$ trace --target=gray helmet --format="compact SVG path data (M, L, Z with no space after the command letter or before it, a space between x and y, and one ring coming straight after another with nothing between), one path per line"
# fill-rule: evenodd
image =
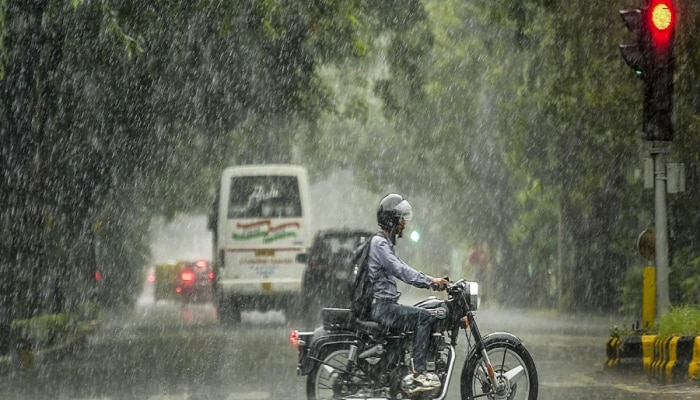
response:
M377 220L378 224L381 228L390 231L393 235L401 218L408 221L412 218L412 211L411 206L408 201L398 194L387 194L380 202L377 212Z

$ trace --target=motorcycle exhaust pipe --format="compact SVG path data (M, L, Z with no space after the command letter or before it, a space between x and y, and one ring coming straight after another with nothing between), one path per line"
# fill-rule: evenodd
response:
M358 350L357 346L353 344L350 347L348 355L348 363L355 363L357 359L357 350Z

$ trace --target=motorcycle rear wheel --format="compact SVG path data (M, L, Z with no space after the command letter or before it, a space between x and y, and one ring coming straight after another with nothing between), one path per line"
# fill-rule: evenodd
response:
M357 388L347 382L342 371L346 369L349 351L349 347L337 347L326 352L320 357L324 362L316 364L307 378L307 400L322 400L341 399L352 395L357 392Z
M482 355L475 355L466 361L462 371L460 392L462 400L482 399L495 400L536 400L538 395L538 378L536 368L532 357L523 345L502 341L491 341L484 344L497 378L506 384L502 392L494 392L487 377L485 365ZM513 373L517 371L522 371L511 379L505 379L509 372Z

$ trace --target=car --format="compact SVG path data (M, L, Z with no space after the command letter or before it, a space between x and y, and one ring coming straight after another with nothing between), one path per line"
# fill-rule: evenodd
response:
M175 290L180 296L183 304L192 303L200 303L212 301L212 289L214 278L214 274L210 262L206 260L198 260L194 262L183 262L177 263L180 267L178 275L178 281Z
M321 309L325 307L336 307L343 308L349 306L348 278L351 272L349 266L350 261L355 250L363 241L372 236L374 232L362 229L339 228L335 229L326 229L317 231L307 252L297 255L297 261L306 264L303 275L302 282L301 308L310 321L318 322Z

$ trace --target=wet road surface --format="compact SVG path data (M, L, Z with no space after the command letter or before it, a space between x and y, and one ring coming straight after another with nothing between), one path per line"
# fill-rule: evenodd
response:
M286 322L281 312L244 313L242 323L236 329L219 326L213 307L209 304L183 306L172 302L153 303L143 299L132 312L110 318L79 352L59 360L36 360L32 371L16 371L4 376L0 385L0 399L34 400L53 399L154 399L217 399L226 400L305 399L305 378L296 376L296 351L287 341L291 328L302 328ZM700 399L700 386L688 382L672 385L659 385L638 374L612 373L603 369L608 328L621 323L613 317L563 316L553 312L537 311L499 310L487 307L476 315L483 333L495 331L509 331L519 336L532 354L538 368L541 400L577 399L674 400ZM448 391L448 399L459 399L459 375L464 357L464 345L456 349L460 356L457 361L454 380Z

